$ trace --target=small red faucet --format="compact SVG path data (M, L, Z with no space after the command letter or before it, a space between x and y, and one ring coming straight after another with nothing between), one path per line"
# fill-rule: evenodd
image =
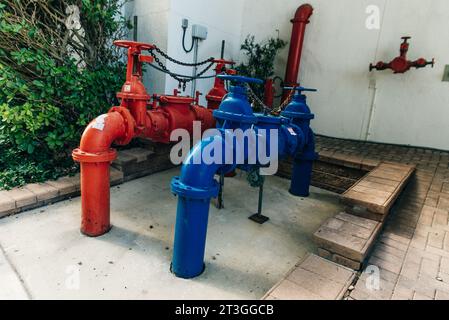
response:
M409 49L409 45L408 40L412 38L407 36L408 37L402 37L403 42L401 43L400 50L400 56L395 58L390 63L378 62L376 65L370 64L370 73L373 69L380 70L392 69L395 74L401 73L405 73L413 67L417 69L426 67L427 65L431 65L433 69L435 63L435 59L428 61L423 58L421 58L415 61L411 61L407 60L407 54Z

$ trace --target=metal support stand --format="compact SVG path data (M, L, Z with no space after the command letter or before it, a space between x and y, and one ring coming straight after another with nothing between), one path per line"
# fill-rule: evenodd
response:
M195 64L198 62L198 53L199 39L197 38L193 38L194 43L193 62ZM196 89L196 80L197 79L193 79L192 83L191 92L191 97L195 97ZM197 75L197 71L198 67L196 65L193 67L192 77L195 78Z
M249 219L259 224L263 224L267 222L269 219L269 217L264 216L260 213L262 213L263 191L263 183L262 183L259 188L258 210L259 211L255 214L249 217Z
M219 185L219 192L217 202L217 208L219 209L223 209L224 207L223 200L223 196L224 178L224 174L222 173L220 174Z
M138 39L138 16L136 16L138 15L134 16L133 23L133 41L137 41Z

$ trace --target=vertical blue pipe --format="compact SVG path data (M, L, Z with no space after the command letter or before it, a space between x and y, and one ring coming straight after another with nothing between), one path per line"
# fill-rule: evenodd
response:
M308 142L303 152L295 157L293 167L291 185L289 191L292 195L303 197L309 197L309 190L311 182L312 175L313 163L317 158L317 154L315 151L315 140L313 131L309 128L309 135Z
M183 278L192 278L201 274L204 269L204 257L208 219L209 207L210 199L190 199L180 196L178 201L176 223L175 229L174 248L172 264L172 272L177 276Z

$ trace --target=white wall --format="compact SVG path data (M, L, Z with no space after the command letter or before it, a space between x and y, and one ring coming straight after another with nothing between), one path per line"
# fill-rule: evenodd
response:
M239 48L246 35L253 34L259 40L277 36L277 28L281 38L289 42L291 33L291 19L299 5L308 2L314 6L314 13L307 28L299 80L303 85L318 88L320 92L309 95L309 104L317 116L312 125L317 133L336 137L429 147L449 150L449 83L441 81L445 64L449 64L449 0L422 1L418 0L312 0L305 1L289 0L188 0L159 0L155 1L133 0L134 10L139 16L139 40L155 43L168 51L169 55L183 61L192 61L193 55L184 53L181 46L181 18L189 18L189 25L200 24L207 26L209 30L208 39L200 44L199 60L220 54L221 39L227 40L226 58L235 59L242 58ZM427 59L436 58L437 63L434 69L414 69L403 75L395 75L388 71L368 73L369 63L381 60L388 62L399 54L400 36L412 35L409 58L413 60L422 57ZM172 79L150 71L150 75L146 80L151 82L150 91L171 93L178 83ZM381 13L381 28L377 30L368 30L365 25L368 15L365 8L370 5L377 5ZM288 53L288 46L280 54L275 64L276 74L283 77ZM197 87L205 96L212 85L212 80L201 80ZM191 74L191 68L178 68L168 62L169 68L178 73ZM190 27L185 41L190 44ZM191 94L189 86L184 94Z
M321 92L310 95L309 103L317 116L312 125L317 133L338 137L390 143L432 147L449 150L449 83L441 81L445 64L449 63L449 45L444 39L449 39L449 0L422 1L416 0L309 0L315 10L307 29L299 80L304 85L318 88ZM290 40L291 25L289 21L302 1L286 0L274 2L269 0L246 0L242 36L253 33L260 39L275 35L274 30L279 28L281 39ZM389 61L399 54L400 36L412 35L409 58L413 60L422 57L427 59L436 58L437 63L434 69L429 68L410 71L403 75L395 75L388 71L368 73L368 64L380 60ZM367 16L366 9L368 5L378 5L381 13L381 30L369 30L364 26ZM276 64L277 73L283 77L288 52L287 48L282 53Z
M189 19L189 25L186 36L186 47L190 49L191 41L191 27L194 23L208 27L208 35L207 39L199 43L199 50L198 61L202 61L212 56L219 58L221 50L222 39L226 41L225 54L225 59L237 59L239 54L240 44L240 38L243 8L244 1L238 0L229 0L225 1L219 0L171 0L171 9L168 24L168 54L176 59L187 62L193 62L193 51L188 54L185 53L182 47L182 32L181 23L183 18ZM203 106L206 103L204 97L213 86L213 79L197 80L197 89L204 94L200 100ZM178 67L172 63L167 63L168 68L182 74L192 75L192 67ZM167 93L171 93L173 89L178 87L178 82L168 76L165 89ZM191 88L189 83L184 94L190 95ZM205 74L208 75L213 74L213 68ZM204 67L202 66L199 71Z
M132 0L125 5L125 16L130 18L133 22L133 16L138 15L138 41L155 44L166 52L167 48L168 31L167 26L170 13L170 0ZM147 89L150 94L157 92L160 93L165 91L166 77L165 75L147 66L144 76L144 83ZM132 39L132 30L129 38ZM161 60L165 63L164 59Z

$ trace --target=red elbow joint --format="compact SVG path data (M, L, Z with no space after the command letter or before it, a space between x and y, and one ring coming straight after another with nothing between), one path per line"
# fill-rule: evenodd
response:
M109 113L99 116L87 126L82 136L80 146L72 152L73 159L81 164L81 203L82 207L81 228L81 232L89 236L99 236L109 231L110 227L110 162L116 158L117 152L110 147L112 143L126 144L131 140L134 134L134 121L129 112L124 108L113 108Z

